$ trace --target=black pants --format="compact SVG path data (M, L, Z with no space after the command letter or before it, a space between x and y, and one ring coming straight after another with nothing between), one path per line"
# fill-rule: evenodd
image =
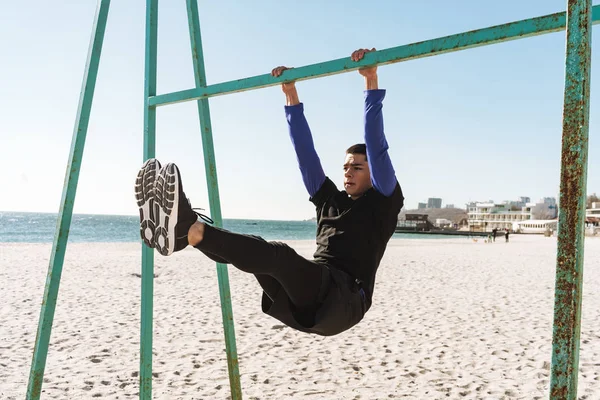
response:
M329 281L329 270L327 266L307 259L297 254L295 250L283 243L271 241L266 241L261 237L234 233L205 224L203 240L195 247L215 262L231 264L242 271L253 274L269 298L274 301L280 290L284 290L295 308L300 312L305 312L309 314L316 309L327 293Z

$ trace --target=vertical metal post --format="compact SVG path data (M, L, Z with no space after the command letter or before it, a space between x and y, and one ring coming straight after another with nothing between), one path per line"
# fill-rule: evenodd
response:
M577 390L584 253L584 226L586 194L589 118L591 47L591 0L568 0L566 45L566 70L564 104L561 179L558 242L554 314L552 363L550 393L550 399L560 399L573 400L577 399Z
M141 312L140 347L140 369L139 380L140 386L139 399L152 400L152 365L153 333L153 297L154 263L154 250L142 244ZM155 157L156 117L156 107L148 105L148 99L156 94L157 70L157 34L158 12L158 0L147 0L146 7L145 67L144 94L144 129L143 160Z
M82 86L63 189L57 224L45 287L30 373L26 399L39 399L41 391L56 304L72 216L74 203L93 98L108 14L110 0L100 0L97 7Z
M226 265L217 263L217 271L219 286L227 356L231 393L233 400L241 400L242 398L235 334L228 273ZM215 156L208 99L202 99L197 101L205 164L206 175L209 192L209 200L211 216L217 226L222 226L222 222ZM199 20L197 0L187 0L187 10L196 88L207 86Z

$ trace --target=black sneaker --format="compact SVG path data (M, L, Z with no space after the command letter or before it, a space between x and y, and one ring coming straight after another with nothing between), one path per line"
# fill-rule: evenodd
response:
M155 182L162 164L158 160L151 158L146 161L138 172L135 185L135 194L140 216L140 236L144 243L150 248L154 248L155 237L155 219L154 192Z
M188 244L188 232L191 226L197 221L199 216L205 221L209 223L214 223L210 218L194 211L184 193L179 170L175 164L170 163L161 168L155 186L155 222L156 226L154 246L162 256L166 256L170 255L174 252L184 249Z

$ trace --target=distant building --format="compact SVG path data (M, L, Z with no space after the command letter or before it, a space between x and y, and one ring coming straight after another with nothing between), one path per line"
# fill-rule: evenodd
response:
M586 209L586 217L596 217L600 218L600 202L592 202L591 207L592 208Z
M556 198L552 197L545 197L540 200L541 204L542 203L553 205L557 205Z
M518 233L529 234L547 234L551 235L552 233L557 231L558 222L559 221L555 219L551 220L533 220L517 222L513 223L513 231Z
M427 207L428 208L441 208L442 206L442 199L440 198L428 198Z
M544 198L539 203L527 202L528 197L520 197L519 201L506 201L502 203L489 202L481 203L471 203L467 205L469 231L490 231L494 229L501 230L506 229L518 230L517 227L536 228L541 228L549 227L557 216L556 198ZM524 221L531 221L532 226L524 225Z
M502 230L505 229L512 229L514 223L532 219L531 207L526 206L518 208L513 204L507 203L500 204L491 202L487 203L476 203L474 202L467 205L468 219L468 227L470 231L479 231L488 232L494 229Z
M592 208L586 209L586 214L585 223L587 232L591 234L596 234L600 233L600 202L592 202L591 207Z
M418 209L425 209L427 208L427 204L425 203L418 203Z
M557 203L555 198L551 197L547 197L542 199L537 203L535 205L532 210L533 218L536 219L553 219L557 217L558 213L558 208Z
M405 220L401 221L398 221L396 229L408 231L429 231L432 225L428 219L428 215L424 214L405 214Z
M454 225L453 221L447 219L441 218L437 218L435 223L434 225L439 228L444 228L451 227Z
M445 208L455 208L454 204L446 204Z

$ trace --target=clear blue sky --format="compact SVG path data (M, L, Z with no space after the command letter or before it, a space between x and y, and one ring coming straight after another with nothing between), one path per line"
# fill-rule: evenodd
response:
M433 196L462 207L470 200L558 197L564 69L565 32L380 67L380 87L388 90L383 110L390 153L409 208ZM358 47L374 47L381 49L565 10L566 1L551 0L461 1L309 1L216 2L199 0L208 82L213 83L266 73L278 65L300 66L350 55ZM5 2L0 15L0 55L0 165L3 179L0 211L58 211L96 3L96 1L36 2ZM75 207L75 213L137 214L132 187L142 158L145 1L112 1ZM304 219L314 214L301 180L283 112L284 97L279 87L213 98L210 102L223 214L225 218ZM355 72L298 83L298 88L326 174L341 185L344 148L362 140L362 78ZM157 120L157 157L164 162L175 161L181 166L186 190L195 207L208 207L199 125L195 102L159 108ZM192 88L194 84L184 1L161 1L159 12L158 93ZM592 90L588 190L600 192L600 162L597 111L600 81L592 77ZM592 74L600 68L600 27L594 29Z

